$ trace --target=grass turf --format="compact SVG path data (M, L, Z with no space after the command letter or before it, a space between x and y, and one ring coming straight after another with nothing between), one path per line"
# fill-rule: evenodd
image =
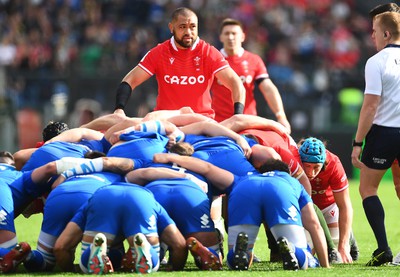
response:
M269 253L263 229L261 227L255 247L255 252L258 257L262 259L262 262L254 264L249 271L244 272L230 271L224 264L224 271L214 272L209 272L199 271L195 266L193 260L190 255L184 271L180 272L165 272L161 271L154 273L158 276L186 276L193 277L206 275L211 276L266 276L292 276L294 273L297 276L332 276L336 275L351 276L398 276L400 272L400 267L387 266L375 267L366 267L365 265L376 248L376 243L375 238L365 216L362 206L361 199L358 193L358 180L352 180L350 186L350 192L354 210L353 229L355 235L360 249L360 257L358 261L352 264L342 265L336 265L330 269L317 268L305 271L291 272L283 271L281 263L269 263ZM389 180L384 180L379 189L379 196L385 209L386 217L386 228L388 239L394 255L400 251L400 221L398 214L400 203L396 196L392 182ZM16 226L19 241L27 241L35 249L36 243L40 229L42 215L35 215L28 219L21 216L16 219ZM31 273L27 274L22 264L14 275L23 276L41 276L45 275L64 276L73 276L79 274L69 273L61 273L56 271L51 273ZM112 276L125 276L132 275L132 273L128 274L113 273ZM79 251L78 246L77 262Z

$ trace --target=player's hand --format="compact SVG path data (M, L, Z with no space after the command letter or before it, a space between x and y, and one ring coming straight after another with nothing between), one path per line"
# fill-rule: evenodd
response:
M125 117L126 116L124 110L122 109L116 109L114 112L114 114L117 114Z
M121 133L123 132L119 131L118 132L114 132L114 133L110 135L109 140L110 144L114 145L116 143L121 140L120 139L120 137L119 139Z
M281 117L283 118L279 118L277 121L284 126L286 130L285 129L285 133L289 134L290 136L291 132L291 126L286 117Z
M192 108L190 107L184 106L186 107L183 107L179 109L181 115L182 114L193 114L194 112Z
M350 253L350 249L347 249L339 247L338 250L338 251L341 256L343 263L353 263L352 257L351 257Z
M66 179L63 175L59 175L59 176L53 183L51 187L52 191L54 189L59 185L65 181Z
M246 158L249 159L251 155L252 151L250 146L247 141L244 137L240 136L236 141L236 142L242 149Z
M363 148L355 146L357 147L353 147L352 153L351 156L352 164L357 168L361 169L364 165L360 160L360 158L362 149Z

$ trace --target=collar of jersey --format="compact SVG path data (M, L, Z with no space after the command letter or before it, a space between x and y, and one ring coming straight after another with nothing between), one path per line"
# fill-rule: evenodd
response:
M242 46L239 50L239 52L237 56L240 57L244 54L244 49ZM220 51L226 59L227 56L228 58L228 55L224 49L223 47Z
M398 44L389 44L384 47L385 48L393 47L396 48L400 48L400 45Z
M170 40L171 44L174 49L174 50L179 51L179 50L178 46L177 48L173 35ZM194 50L198 44L200 40L200 39L198 36L191 49L192 50Z

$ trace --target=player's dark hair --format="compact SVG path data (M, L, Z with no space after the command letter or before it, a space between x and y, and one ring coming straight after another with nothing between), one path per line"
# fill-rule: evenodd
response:
M382 4L375 7L369 11L369 15L372 19L373 18L377 15L386 12L400 12L400 8L397 4L393 3L388 3L386 4Z
M101 157L105 157L107 155L103 152L99 151L89 151L84 154L84 158L93 159Z
M67 124L62 122L58 122L50 121L43 130L42 135L44 143L45 142L60 134L65 131L69 129L68 125Z
M261 173L263 173L271 171L282 171L287 173L290 174L290 171L288 165L284 162L280 160L276 159L269 159L257 170Z
M243 31L243 26L241 22L238 20L231 18L228 18L224 19L220 25L219 32L221 33L223 28L226 26L230 25L239 26Z
M190 143L184 142L178 142L170 147L169 150L170 153L174 153L183 156L192 156L194 152L194 148L193 147Z
M175 21L177 20L179 16L189 16L193 14L196 15L196 13L190 9L185 7L179 7L172 13L171 17L171 21Z

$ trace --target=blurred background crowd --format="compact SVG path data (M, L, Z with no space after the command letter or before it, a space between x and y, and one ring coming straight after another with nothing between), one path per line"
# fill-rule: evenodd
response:
M355 0L148 0L0 0L0 99L1 121L8 115L20 126L27 117L31 121L34 114L42 124L50 120L62 120L68 122L72 128L104 113L112 112L115 101L115 90L125 74L134 67L147 51L171 36L167 27L172 11L181 6L186 6L194 10L199 18L199 36L220 49L218 24L228 16L242 21L246 31L245 48L261 56L266 64L271 78L279 89L294 133L305 131L319 132L331 128L353 128L357 121L364 85L364 66L367 58L376 53L371 40L371 23L367 12L375 6L390 1ZM150 80L135 90L126 110L128 116L142 115L153 108L157 89L155 80ZM259 97L259 115L271 116L263 99ZM0 129L4 129L7 122L0 121Z

